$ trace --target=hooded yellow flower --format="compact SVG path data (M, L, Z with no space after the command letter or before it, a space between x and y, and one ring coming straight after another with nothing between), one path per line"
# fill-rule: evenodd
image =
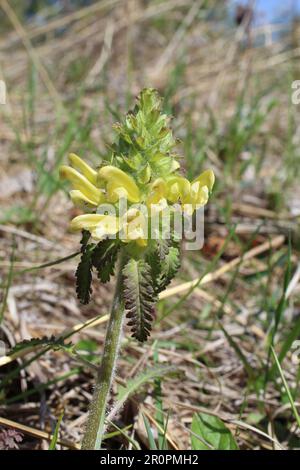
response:
M120 235L121 240L127 243L131 241L135 241L141 248L147 246L148 232L148 221L146 216L139 210L135 208L132 208L127 211L123 217L122 224L122 231Z
M60 178L67 180L71 183L74 189L70 193L73 203L77 206L82 207L97 206L104 202L105 199L103 190L97 187L97 172L94 170L85 162L81 158L74 154L70 154L69 159L71 166L64 165L60 167Z
M121 198L127 198L130 202L135 203L140 202L140 192L138 187L133 178L129 175L123 171L116 167L109 165L101 168L98 175L99 179L105 180L107 184L107 201L113 203L117 202Z

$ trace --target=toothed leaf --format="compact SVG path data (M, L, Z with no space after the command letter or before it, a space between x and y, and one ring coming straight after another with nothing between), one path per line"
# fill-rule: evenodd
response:
M127 312L127 316L130 320L128 323L132 330L132 336L141 342L145 341L150 334L152 322L155 310L156 295L152 286L151 268L147 262L143 260L130 259L123 270L124 284L124 301Z
M91 286L92 278L92 256L94 245L85 245L83 253L82 251L81 259L78 265L76 272L76 290L77 296L81 303L85 304L89 303L92 290Z
M151 251L147 255L146 259L149 264L151 268L151 273L152 277L153 285L157 294L165 289L177 272L180 266L180 245L177 241L172 239L173 240L158 240L155 249Z
M170 246L168 252L165 257L161 262L161 268L160 275L157 281L157 291L160 292L166 288L176 274L180 267L180 253L179 249L175 246Z
M69 350L73 346L71 342L65 344L63 338L57 338L53 335L49 337L45 336L40 338L33 338L26 340L21 341L14 346L8 353L9 356L18 356L21 351L29 349L32 350L38 347L46 346L50 346L54 350L60 349Z
M160 240L157 240L157 246L156 250L159 258L159 260L164 260L167 255L169 252L169 240L162 239L158 239Z
M114 269L117 258L118 253L120 246L116 240L108 239L102 241L98 243L93 252L92 257L92 261L93 265L97 270L98 277L101 282L105 283L109 281L111 276L114 275Z

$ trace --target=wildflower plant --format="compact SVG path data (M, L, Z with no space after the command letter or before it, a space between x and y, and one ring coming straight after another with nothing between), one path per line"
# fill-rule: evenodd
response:
M96 270L99 280L103 283L108 282L118 266L116 288L107 331L103 357L98 376L82 448L89 449L100 448L104 427L106 407L121 336L124 312L126 312L134 338L143 343L149 336L159 293L170 283L180 266L180 244L182 219L186 216L191 217L194 211L204 206L207 202L214 183L214 175L211 170L207 170L191 182L180 174L179 156L175 153L176 141L169 126L169 118L161 111L161 99L154 89L144 89L139 95L135 108L127 114L123 122L114 126L118 138L111 148L109 157L95 170L75 154L69 156L70 166L65 165L60 168L60 176L71 183L70 197L75 205L85 212L71 220L71 230L81 232L81 258L76 273L76 289L79 300L84 304L89 302L92 291L92 271Z

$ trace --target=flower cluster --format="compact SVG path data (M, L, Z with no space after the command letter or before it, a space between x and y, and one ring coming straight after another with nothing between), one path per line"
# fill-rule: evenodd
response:
M122 270L121 297L130 320L133 336L140 341L145 341L149 335L158 294L168 285L180 267L180 239L175 229L175 217L179 212L179 221L182 226L182 217L191 216L195 210L206 204L214 184L214 173L210 170L206 170L191 182L180 174L180 164L174 150L177 143L168 125L170 119L161 111L161 101L156 91L152 89L146 89L141 92L134 110L128 113L123 123L114 126L118 136L109 158L95 170L75 154L69 156L69 165L65 165L60 168L60 177L70 182L72 186L70 193L73 203L85 212L71 220L71 230L82 231L81 250L81 258L76 273L78 298L84 304L89 302L91 293L92 273L95 268L100 282L107 282L114 273L115 265L118 258ZM167 236L165 236L163 224L166 220L171 221ZM152 231L154 218L159 220L155 236Z
M75 231L88 230L95 241L118 235L122 242L133 242L142 247L147 246L149 231L149 221L153 215L163 211L167 207L172 207L175 203L180 204L183 212L191 215L194 210L206 204L214 183L214 173L210 170L206 170L192 182L179 175L180 166L173 149L176 144L171 131L168 127L168 117L161 113L161 102L156 92L151 89L144 89L140 96L136 108L127 115L124 123L114 126L119 135L118 143L114 146L110 161L96 170L92 168L74 153L69 156L70 166L63 165L60 169L61 178L69 180L73 187L69 193L75 205L83 208L87 213L75 217L71 223L71 229ZM126 200L127 210L124 214L120 212L119 200ZM142 204L147 210L147 214L139 208ZM108 204L113 206L114 211L108 210Z

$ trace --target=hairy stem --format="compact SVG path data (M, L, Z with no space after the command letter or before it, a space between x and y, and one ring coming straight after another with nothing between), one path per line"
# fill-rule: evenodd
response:
M90 408L85 435L83 439L82 446L82 450L97 450L101 448L102 437L104 432L105 418L108 399L112 383L115 366L118 353L124 314L124 308L122 296L122 270L124 266L124 255L121 253L118 270L116 287L106 334L103 356L97 376L96 384Z

